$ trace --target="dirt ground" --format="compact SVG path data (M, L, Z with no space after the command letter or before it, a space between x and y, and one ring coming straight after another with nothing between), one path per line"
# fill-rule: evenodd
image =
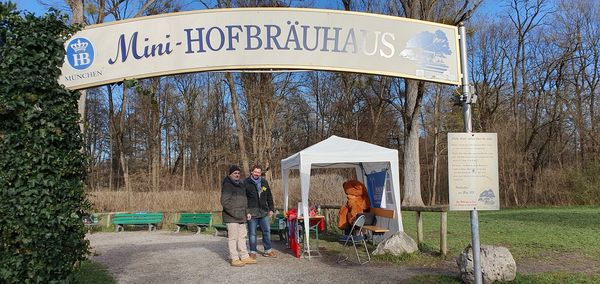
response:
M273 245L278 257L272 258L258 257L258 264L238 268L229 266L226 237L202 234L198 235L184 233L135 231L133 232L109 233L99 232L87 236L91 243L93 254L92 260L106 266L110 274L114 276L118 283L219 283L240 281L240 283L328 283L332 282L349 283L399 283L417 275L428 274L443 274L454 275L458 270L454 267L434 269L430 268L408 268L395 265L370 263L363 265L348 263L336 264L336 254L323 252L323 257L316 257L311 259L295 258L285 246L274 237ZM261 246L259 241L259 251Z
M202 234L183 233L135 231L133 232L109 233L101 232L88 234L93 254L92 260L106 266L110 274L114 276L118 283L230 283L238 281L242 283L328 283L332 282L349 283L401 283L415 276L430 274L457 275L458 270L453 259L441 262L437 267L409 267L371 262L363 266L351 263L336 264L336 253L324 252L322 257L317 257L310 260L303 258L299 259L292 256L290 251L274 236L273 246L279 257L273 258L258 257L258 264L239 268L229 266L227 245L225 237ZM525 273L534 273L559 270L573 272L600 273L600 261L587 259L574 255L560 254L517 262L518 272Z

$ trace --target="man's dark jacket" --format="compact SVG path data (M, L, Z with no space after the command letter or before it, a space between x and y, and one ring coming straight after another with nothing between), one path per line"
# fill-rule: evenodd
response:
M223 208L223 213L222 215L223 223L244 223L248 220L246 218L247 210L247 203L246 192L244 189L243 183L241 181L237 183L232 180L227 176L223 181L222 185L221 198L221 204Z
M263 217L267 216L269 211L274 211L274 205L271 190L268 183L265 179L261 177L261 188L257 189L257 185L250 176L244 180L244 186L246 190L246 193L248 205L248 211L253 217ZM260 196L258 191L259 191L260 189Z

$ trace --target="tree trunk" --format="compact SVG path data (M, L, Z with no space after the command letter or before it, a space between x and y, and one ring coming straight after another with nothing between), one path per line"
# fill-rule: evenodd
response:
M149 97L150 101L150 132L151 170L152 189L155 193L159 191L160 183L160 169L161 147L160 108L160 102L158 93L161 92L160 79L153 79L151 82Z
M84 24L84 5L83 0L67 0L68 5L71 9L73 16L72 20L74 24ZM81 134L85 133L85 119L86 97L86 91L81 89L80 93L80 97L78 101L78 111L80 115L80 123L79 123Z
M247 155L245 144L245 138L238 101L237 93L235 85L232 74L228 72L225 74L230 91L232 109L234 118L235 120L239 146L240 148L240 153L242 161L243 171L249 171L249 161Z
M430 200L430 205L436 205L437 183L438 170L439 152L439 128L438 124L439 118L439 103L441 94L438 92L436 92L434 100L433 113L433 134L434 138L433 145L434 149L433 150L433 179Z
M419 91L419 81L406 79L406 86L405 119L405 137L404 158L403 170L404 176L404 198L402 202L402 206L424 206L421 195L419 147L419 119L420 104L422 96Z
M124 133L125 125L125 117L128 92L127 82L123 82L123 94L120 114L119 115L119 127L120 131L118 139L119 146L118 148L121 165L123 172L124 181L125 189L128 193L131 193L131 185L128 168L128 162L125 153Z

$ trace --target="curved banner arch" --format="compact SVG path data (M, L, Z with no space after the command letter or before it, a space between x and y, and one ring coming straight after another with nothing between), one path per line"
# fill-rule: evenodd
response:
M331 10L288 8L240 8L236 9L217 9L165 14L89 26L74 35L65 45L66 56L59 82L70 89L80 89L132 79L202 71L267 69L265 70L325 70L363 73L402 77L454 85L460 85L460 58L457 27L435 23L382 15Z

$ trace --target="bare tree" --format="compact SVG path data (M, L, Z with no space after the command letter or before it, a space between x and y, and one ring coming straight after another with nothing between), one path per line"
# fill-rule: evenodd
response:
M225 75L229 89L229 94L230 92L232 110L236 125L236 130L239 145L242 164L244 171L248 171L250 166L249 165L249 160L247 154L244 130L243 127L240 110L239 109L238 94L235 82L234 81L232 73L228 73Z
M419 114L425 88L425 83L409 79L405 79L402 84L397 84L399 90L403 90L397 95L404 95L404 100L389 98L386 100L392 105L401 113L404 124L404 150L403 154L404 162L403 164L404 190L402 205L407 206L424 206L421 195L421 180L419 146ZM473 4L468 1L452 1L424 0L418 1L406 0L390 1L389 8L391 14L416 19L432 21L440 21L445 22L449 19L462 21L467 20L476 8L480 5L481 1L475 1ZM398 105L401 100L403 105ZM459 24L457 23L447 23L450 24Z

